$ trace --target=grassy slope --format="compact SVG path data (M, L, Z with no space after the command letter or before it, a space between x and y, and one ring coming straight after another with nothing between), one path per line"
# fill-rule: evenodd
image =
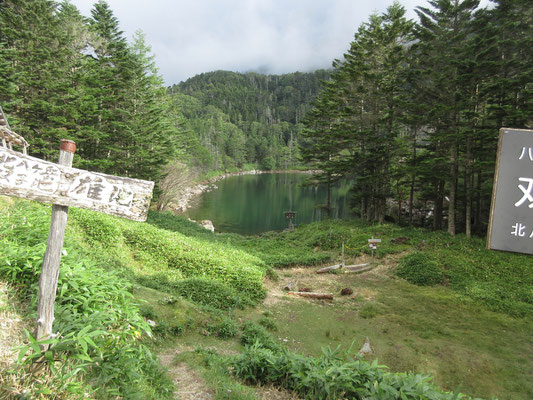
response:
M258 237L244 237L232 234L213 234L184 219L152 212L146 225L72 208L69 219L67 251L71 245L104 268L119 271L121 276L139 284L133 293L140 300L148 300L141 308L143 315L161 322L157 329L164 335L181 334L179 342L238 349L237 341L220 341L212 336L200 335L211 325L226 321L230 317L245 320L254 317L261 310L270 311L279 328L278 336L287 339L295 349L315 355L320 347L332 343L348 347L354 340L357 346L366 335L372 338L379 360L395 370L425 371L435 375L437 383L454 390L460 384L463 392L485 396L497 395L501 398L529 398L533 396L527 384L531 379L533 345L531 341L533 262L530 256L486 251L481 239L452 238L445 234L397 227L390 225L372 226L359 223L334 221L307 225L291 233L268 233ZM332 284L353 286L363 293L357 302L335 301L334 306L318 306L306 301L287 299L282 303L266 305L256 311L248 309L241 311L234 308L259 302L265 296L260 282L270 269L319 264L338 259L342 241L346 244L347 263L368 255L367 240L371 236L383 238L383 242L376 254L378 261L390 257L398 259L409 252L420 251L431 255L438 263L443 275L442 286L435 288L421 288L407 283L388 273L376 279L357 279L353 276L333 276ZM217 306L221 311L196 306L179 299L179 294ZM293 274L293 270L277 270L283 280L270 286L279 286ZM30 205L25 212L47 213L47 207ZM394 244L390 239L402 236L410 239L407 244ZM40 227L35 235L46 237L46 230Z
M214 235L169 216L151 215L149 222L165 229L175 230L234 245L256 255L268 265L277 268L280 281L269 285L280 289L286 281L296 279L301 286L338 293L342 287L352 287L359 295L353 300L335 300L334 305L312 303L287 297L278 303L267 302L260 310L267 311L280 329L273 334L297 351L318 356L321 348L327 345L358 348L368 335L376 349L376 358L394 371L416 371L434 375L436 383L450 390L460 388L463 392L488 398L494 396L504 399L530 399L533 395L530 385L533 362L532 320L533 312L533 261L530 256L488 251L482 239L476 238L468 239L461 235L453 238L445 233L432 233L424 230L403 228L392 225L369 225L352 222L334 221L307 225L293 232L268 233L258 237L243 237L236 235ZM301 273L302 269L287 268L338 260L341 246L345 241L347 263L368 261L367 239L373 236L382 238L383 242L376 253L376 263L388 265L383 274L334 275L317 283L313 273ZM436 260L442 275L441 286L421 287L410 284L394 276L396 262L410 252L420 252ZM409 238L408 244L396 244L390 240L399 237Z

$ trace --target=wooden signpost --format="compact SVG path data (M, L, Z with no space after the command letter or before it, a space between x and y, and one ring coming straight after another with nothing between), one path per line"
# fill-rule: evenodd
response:
M43 260L39 289L36 336L37 339L48 339L52 334L52 325L54 318L54 308L62 249L69 206L85 208L138 221L145 221L152 196L153 182L109 175L72 168L72 159L77 146L71 140L61 140L59 162L57 164L38 159L12 150L5 147L0 147L0 195L13 196L53 204L50 229L47 247Z
M286 211L288 212L284 212L285 218L289 220L289 229L292 231L294 228L293 220L295 217L296 212L294 211Z

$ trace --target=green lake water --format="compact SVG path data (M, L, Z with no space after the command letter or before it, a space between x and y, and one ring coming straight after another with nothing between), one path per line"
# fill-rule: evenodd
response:
M262 232L274 230L282 230L288 227L288 222L285 217L284 212L291 210L297 212L293 221L295 225L316 221L327 217L327 212L319 206L327 203L327 185L318 185L306 186L305 183L311 175L302 173L281 173L275 174L241 175L227 178L215 183L218 188L201 195L193 206L184 215L194 220L212 220L216 232L231 232L243 234L256 234ZM348 194L350 187L349 182L339 182L332 186L331 194L332 204L331 218L345 218L349 216L349 198Z

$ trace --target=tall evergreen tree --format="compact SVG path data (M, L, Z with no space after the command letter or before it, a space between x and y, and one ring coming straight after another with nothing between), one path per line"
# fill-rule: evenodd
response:
M472 62L472 55L469 48L466 44L472 31L473 12L479 6L479 0L429 0L430 7L416 7L421 22L417 27L418 44L416 48L423 72L418 77L418 90L424 94L425 101L429 104L426 125L431 142L436 170L448 169L446 178L448 197L448 232L454 236L456 229L456 214L458 183L459 152L465 141L464 118L462 111L466 109L475 83L469 70ZM435 191L435 227L440 228L441 208L444 195L442 178L438 178L433 184Z
M57 6L53 1L43 0L8 0L3 3L0 9L0 34L3 57L0 67L2 73L9 75L4 84L7 90L2 95L6 111L10 113L19 133L23 135L31 146L30 150L34 155L46 158L56 157L58 140L65 135L64 131L66 122L64 116L65 92L67 86L64 81L64 77L69 76L71 69L70 58L73 50L66 45L71 38L64 32L61 21L57 15Z

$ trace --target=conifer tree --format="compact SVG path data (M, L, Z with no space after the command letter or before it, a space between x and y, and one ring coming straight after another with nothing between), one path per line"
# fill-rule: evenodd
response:
M7 90L2 94L6 111L14 117L12 121L16 124L17 130L31 145L30 152L34 155L46 158L56 157L58 140L65 135L64 131L66 123L63 110L66 86L63 79L70 74L70 62L71 49L66 46L70 38L64 31L60 20L57 15L57 7L54 2L46 0L6 0L0 9L0 34L3 57L0 67L2 73L9 75L4 84Z
M131 85L133 60L122 32L119 28L119 23L106 1L101 0L94 4L89 22L91 30L95 35L92 45L94 57L88 65L85 84L86 88L87 108L83 125L91 127L84 132L83 143L80 144L80 155L85 166L99 171L117 174L125 173L123 164L119 161L124 155L122 150L127 147L132 137L129 129L128 122L131 117L131 109L127 108L128 87Z
M419 67L424 70L419 76L417 89L422 93L429 106L426 124L432 147L434 168L438 170L448 170L446 180L448 196L448 232L454 236L456 229L456 214L458 183L459 155L460 148L464 143L464 116L462 112L468 108L468 102L475 82L469 72L472 56L466 44L472 31L472 14L479 4L479 0L429 0L430 7L416 7L421 22L417 27L418 44L416 48L420 62ZM435 228L440 228L441 209L444 196L443 178L438 178L433 184L435 191Z

